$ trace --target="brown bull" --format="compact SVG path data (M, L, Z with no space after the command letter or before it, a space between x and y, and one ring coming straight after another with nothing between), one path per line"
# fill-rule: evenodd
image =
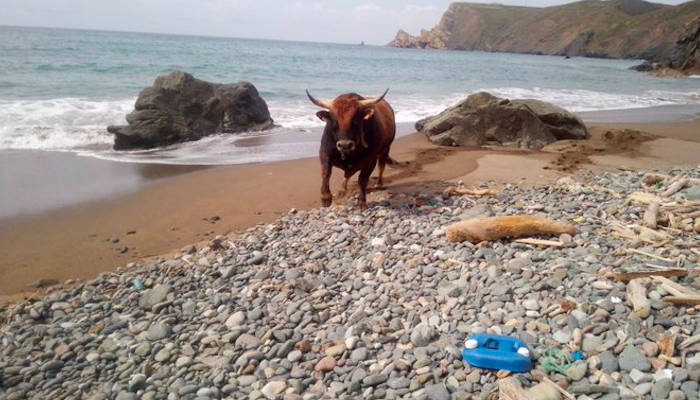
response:
M332 102L318 100L306 92L310 100L316 105L327 110L317 112L317 116L326 123L321 142L319 153L322 170L321 200L324 206L329 206L333 200L329 185L332 167L341 168L345 173L345 180L343 186L343 193L347 190L348 179L357 172L360 172L358 181L360 189L359 208L366 209L366 191L369 179L378 162L379 166L378 188L383 186L383 172L387 163L393 163L389 156L390 147L395 137L395 124L393 108L384 100L388 88L380 98L366 98L354 93L340 95Z

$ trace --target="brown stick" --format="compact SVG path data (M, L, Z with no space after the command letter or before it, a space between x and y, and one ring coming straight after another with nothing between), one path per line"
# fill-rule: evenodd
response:
M649 205L643 217L643 222L644 226L652 229L656 229L657 225L657 220L660 204L652 201Z
M561 241L545 240L533 238L524 238L522 239L518 239L514 240L514 242L526 244L546 246L556 247L560 247L564 245L564 242Z
M633 313L640 318L644 319L649 316L651 306L649 301L646 296L646 289L642 283L642 279L632 279L627 285L627 296L633 307Z
M654 276L673 277L683 276L687 275L687 270L683 269L668 269L666 270L640 271L632 272L627 272L617 273L613 275L615 279L624 282L628 282L634 279L650 277Z
M642 255L643 255L663 261L671 263L675 263L675 261L671 259L663 257L653 254L642 251L635 249L627 249L628 252L636 253Z
M700 305L700 297L682 296L666 296L661 299L662 301L667 302L672 304L683 305L689 305L693 306Z

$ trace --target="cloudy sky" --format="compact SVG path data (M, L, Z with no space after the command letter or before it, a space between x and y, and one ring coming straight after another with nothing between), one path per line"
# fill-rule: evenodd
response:
M384 44L391 40L400 27L415 35L421 28L430 28L435 25L451 0L358 0L327 0L125 0L0 0L0 25L38 26L185 34L326 42ZM502 0L497 3L536 6L546 6L568 2L560 0ZM683 0L659 0L668 4L680 4Z

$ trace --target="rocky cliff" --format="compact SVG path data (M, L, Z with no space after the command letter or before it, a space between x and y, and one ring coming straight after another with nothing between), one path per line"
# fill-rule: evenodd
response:
M389 45L394 47L461 50L470 50L616 58L640 58L652 60L671 59L676 43L700 13L700 0L695 0L675 6L652 3L641 0L612 0L608 1L587 0L563 5L541 8L469 3L452 3L434 28L422 31L419 36L412 36L401 29Z

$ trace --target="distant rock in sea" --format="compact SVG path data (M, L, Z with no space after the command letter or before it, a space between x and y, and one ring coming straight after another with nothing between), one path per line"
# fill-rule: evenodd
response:
M197 79L187 73L180 71L175 71L167 75L157 77L153 85L142 90L135 104L135 110L126 116L128 125L112 126L107 127L108 131L115 135L114 150L121 150L158 147L180 142L196 140L213 133L234 133L265 130L274 126L267 105L259 95L254 85L248 82L240 82L229 84L216 84Z
M492 144L531 149L537 149L558 140L569 139L586 139L589 134L583 122L576 116L560 107L542 101L530 99L502 99L485 92L480 92L471 95L456 105L445 110L439 114L419 120L415 126L418 131L424 133L430 141L438 145L455 146L477 146Z

